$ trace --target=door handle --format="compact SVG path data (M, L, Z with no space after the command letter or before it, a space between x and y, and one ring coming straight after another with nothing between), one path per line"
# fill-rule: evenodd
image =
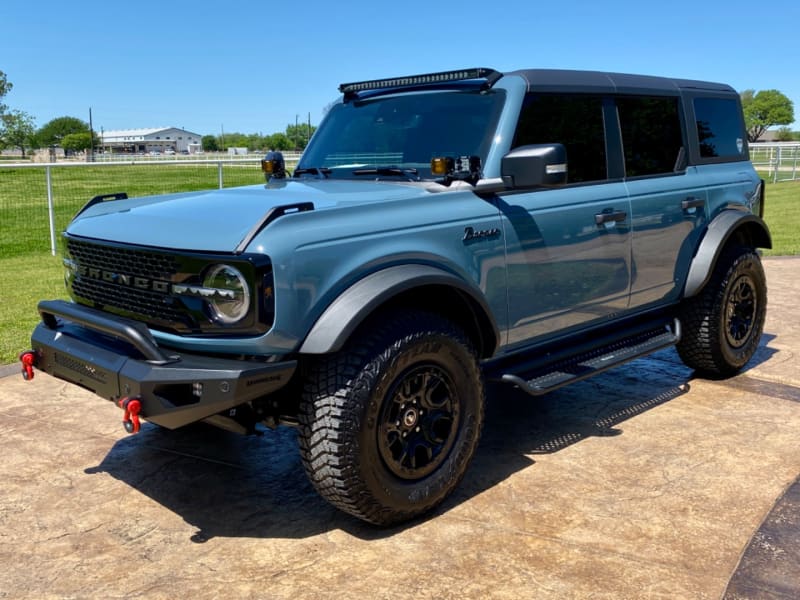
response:
M697 208L705 206L705 200L694 197L688 197L681 202L681 207L684 211L693 208Z
M610 210L607 212L605 211L601 213L595 215L595 221L596 225L603 225L607 223L618 223L623 221L627 218L627 213L623 211L614 211Z

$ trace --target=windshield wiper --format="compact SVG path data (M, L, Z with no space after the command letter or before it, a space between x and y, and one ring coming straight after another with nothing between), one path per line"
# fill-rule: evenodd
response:
M315 174L321 179L328 178L328 177L332 171L330 168L320 167L309 167L305 168L299 168L294 170L293 177L306 174Z
M403 168L392 166L378 166L380 167L356 169L351 173L358 176L367 175L400 176L404 177L410 181L420 181L421 179L416 168Z

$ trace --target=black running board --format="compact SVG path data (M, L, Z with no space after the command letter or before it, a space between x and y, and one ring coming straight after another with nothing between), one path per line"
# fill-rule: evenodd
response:
M506 373L501 376L501 381L515 385L533 396L540 396L564 386L593 376L623 364L677 344L682 333L679 320L674 318L673 324L660 329L653 330L628 338L624 338L604 347L573 356L568 359L543 367L525 375Z

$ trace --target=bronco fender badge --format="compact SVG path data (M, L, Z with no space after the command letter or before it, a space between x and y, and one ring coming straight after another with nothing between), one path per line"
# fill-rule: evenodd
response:
M462 241L465 243L473 242L478 240L495 238L500 236L500 229L496 228L481 230L476 230L472 227L465 227Z

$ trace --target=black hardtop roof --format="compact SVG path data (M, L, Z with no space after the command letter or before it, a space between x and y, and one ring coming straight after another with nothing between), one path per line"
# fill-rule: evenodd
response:
M548 69L526 69L503 73L507 76L515 75L521 77L527 81L529 91L550 92L644 94L661 93L677 94L685 90L698 90L737 94L730 85L704 81L640 75L594 71Z
M371 80L340 84L339 89L344 95L345 102L358 98L398 92L442 89L470 89L477 86L482 90L489 89L505 76L518 76L526 81L528 91L546 93L593 93L597 94L678 95L687 90L703 91L721 95L736 95L736 91L728 85L704 81L596 71L545 69L526 69L503 73L487 68L469 68L459 70Z

